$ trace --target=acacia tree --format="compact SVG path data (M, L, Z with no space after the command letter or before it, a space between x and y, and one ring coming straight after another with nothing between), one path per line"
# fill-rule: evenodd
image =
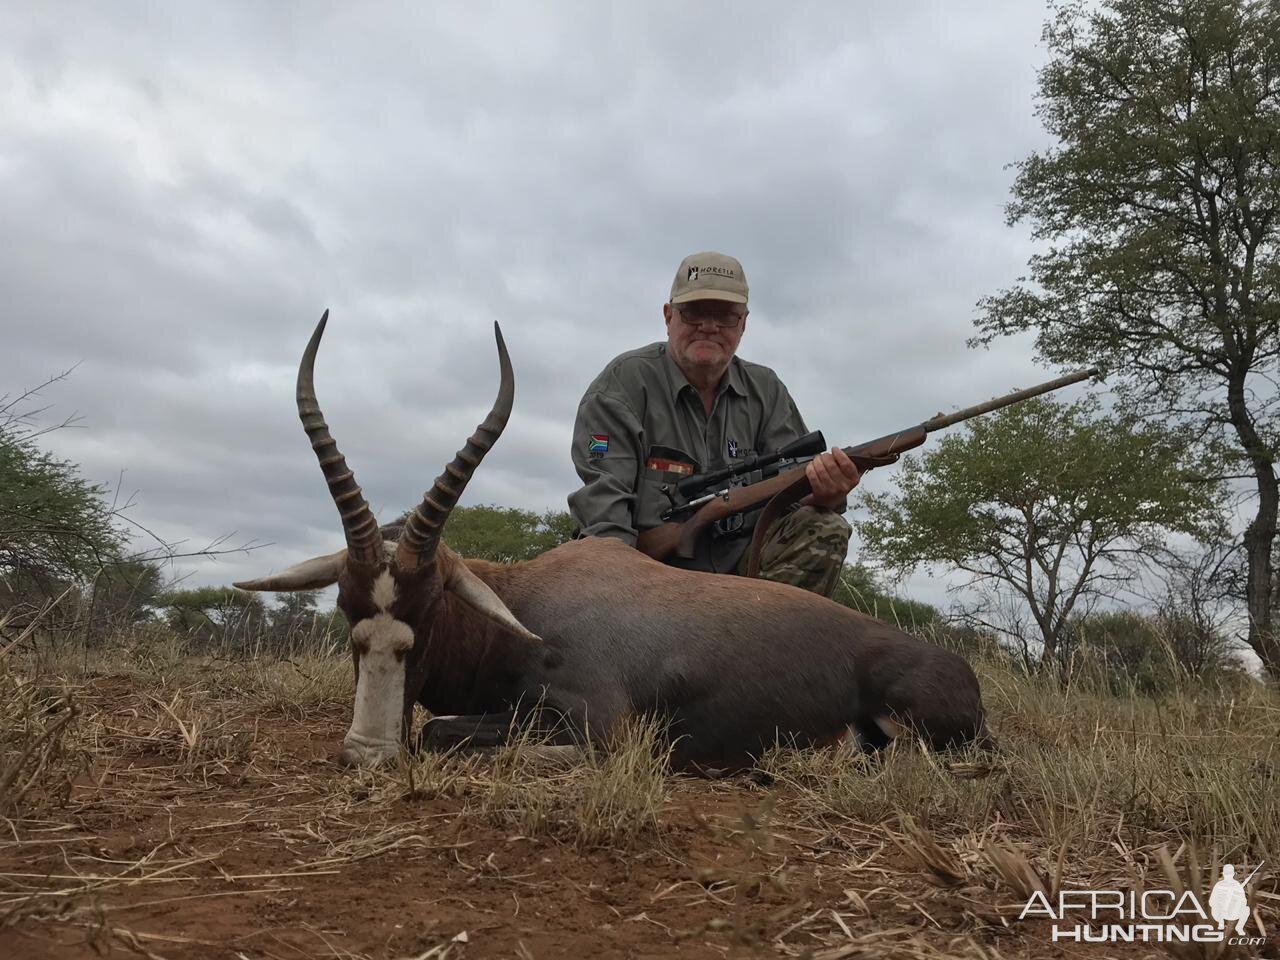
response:
M483 559L506 564L530 559L572 538L573 521L567 512L554 510L541 513L515 508L507 508L490 505L479 505L470 507L457 507L451 512L444 539L448 546L469 559ZM407 512L399 519L401 523L409 516Z
M268 624L272 632L280 637L286 636L292 631L312 627L318 618L317 605L320 594L320 590L281 592L275 596L275 605L267 611Z
M81 478L75 465L52 456L37 447L32 435L13 423L0 422L0 574L6 582L27 584L38 587L85 579L118 555L122 539L113 522L113 513L103 496L103 488Z
M1280 228L1280 10L1275 3L1240 0L1103 0L1103 4L1060 3L1043 34L1051 59L1040 73L1038 114L1058 145L1020 161L1008 222L1028 221L1049 250L1032 258L1021 284L980 302L979 343L1001 334L1034 330L1040 356L1054 364L1099 363L1118 376L1121 398L1129 410L1193 424L1205 445L1218 444L1229 456L1217 474L1247 481L1255 488L1257 511L1244 533L1249 641L1273 675L1280 676L1280 643L1272 617L1273 559L1280 494L1276 471L1279 401L1276 378L1280 346L1277 232Z
M999 632L1020 644L1029 663L1032 641L1041 648L1043 661L1053 658L1070 620L1100 596L1113 595L1130 582L1141 559L1163 545L1170 532L1209 537L1220 529L1216 486L1202 481L1185 435L1118 416L1098 416L1096 400L1065 404L1039 397L969 423L965 432L944 437L936 449L903 461L892 493L863 495L868 515L856 524L866 553L899 571L937 565L965 572L986 597L964 613L968 621Z
M156 605L163 610L170 626L174 629L205 640L218 638L229 639L238 636L242 639L247 640L259 635L266 618L265 604L259 595L234 588L209 586L196 588L171 590L156 598Z

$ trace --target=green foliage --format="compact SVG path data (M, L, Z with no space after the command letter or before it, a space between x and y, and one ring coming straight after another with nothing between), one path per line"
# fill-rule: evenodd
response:
M1065 676L1077 681L1084 675L1097 680L1096 686L1118 695L1138 693L1152 697L1176 692L1187 679L1204 682L1227 678L1242 669L1232 655L1232 643L1226 636L1206 629L1191 617L1163 610L1152 615L1117 610L1093 613L1072 620L1065 631L1056 659Z
M260 636L252 639L259 645L266 644L277 651L304 649L317 641L326 644L345 642L350 633L346 619L335 607L323 612L317 609L321 591L300 591L276 594L276 604L269 609Z
M1008 219L1032 222L1036 238L1054 242L1049 251L1030 259L1033 286L1023 286L984 301L988 313L979 324L985 335L1035 329L1044 357L1055 363L1102 362L1128 374L1149 374L1148 383L1200 376L1219 377L1230 352L1248 349L1239 360L1259 365L1276 358L1280 263L1276 256L1280 183L1275 165L1280 149L1280 96L1273 79L1280 71L1280 20L1274 5L1223 0L1171 3L1166 0L1110 0L1098 8L1062 3L1044 35L1052 58L1041 74L1038 114L1059 145L1021 161Z
M940 619L937 609L928 604L895 596L885 587L870 569L863 564L844 564L833 599L837 602L850 608L896 625L908 631L923 629L938 624Z
M39 387L12 399L0 397L0 609L8 626L20 632L36 620L41 620L55 632L74 631L87 642L96 641L116 627L138 623L150 617L149 605L162 585L159 571L153 564L121 557L125 539L115 521L115 510L104 497L105 488L83 480L76 465L42 451L36 441L45 432L31 425L39 410L22 411L18 407L37 395ZM0 626L0 642L8 633ZM56 598L56 607L46 605Z
M314 620L317 615L316 609L320 591L312 590L280 593L276 595L276 602L269 612L269 622L272 630L282 633Z
M169 591L158 598L158 603L165 612L167 622L174 630L205 639L226 638L238 633L247 637L259 632L266 618L265 604L259 595L234 588L210 586L206 587Z
M164 590L160 568L156 564L142 561L121 561L104 567L90 589L91 601L96 615L106 623L113 625L141 623L151 618L153 606Z
M303 591L275 594L275 605L267 607L261 594L226 587L211 586L166 592L153 601L170 629L206 647L216 646L226 653L240 652L273 653L280 655L304 654L344 644L349 634L346 620L336 608L318 611L319 591Z
M1169 673L1169 660L1161 646L1159 634L1153 619L1131 610L1117 610L1090 614L1073 620L1065 633L1060 657L1091 655L1105 663L1104 675L1132 681L1141 692L1149 694L1161 685L1157 678Z
M1235 0L1104 0L1103 4L1061 3L1044 34L1051 59L1040 75L1039 115L1058 145L1022 160L1008 213L1010 222L1027 221L1049 250L1032 257L1021 284L981 301L980 339L1034 330L1039 354L1053 364L1100 364L1110 369L1123 401L1133 410L1187 422L1231 462L1215 474L1245 474L1256 487L1258 510L1244 534L1251 643L1272 669L1280 669L1280 637L1272 632L1273 551L1280 491L1275 465L1280 444L1280 396L1274 377L1280 350L1280 106L1280 9L1276 4Z
M1065 624L1081 600L1109 593L1124 580L1133 557L1161 545L1169 531L1211 538L1220 528L1216 486L1199 480L1203 466L1192 457L1189 440L1180 434L1120 417L1098 415L1096 401L1066 404L1039 397L969 423L964 433L947 435L933 451L905 460L895 480L896 492L863 496L869 516L857 525L867 554L899 570L936 565L968 572L974 583L1013 594L1033 626L1046 655L1051 655ZM974 621L1026 641L1025 631L991 620L989 610Z
M113 524L112 510L103 498L103 487L84 481L75 465L40 450L34 438L17 429L13 423L0 423L0 576L7 582L16 577L34 585L89 580L100 566L117 558L123 540Z
M515 508L502 508L490 505L455 508L449 516L444 536L448 546L466 558L508 563L530 559L570 539L573 522L566 511L548 511L541 514Z

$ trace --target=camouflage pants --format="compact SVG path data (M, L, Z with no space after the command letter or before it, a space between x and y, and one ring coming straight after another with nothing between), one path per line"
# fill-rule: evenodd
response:
M777 520L771 528L762 546L760 577L799 587L829 598L833 595L846 557L851 531L851 525L838 513L819 510L811 506L801 506ZM740 561L738 573L745 576L750 551Z

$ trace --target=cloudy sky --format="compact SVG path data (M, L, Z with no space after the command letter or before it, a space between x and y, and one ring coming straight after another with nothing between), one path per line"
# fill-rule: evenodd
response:
M252 555L188 565L192 583L218 583L275 569L341 544L335 513L293 409L296 360L323 308L333 312L317 369L317 389L330 424L376 511L387 519L413 503L487 409L498 381L491 322L501 321L517 371L516 409L506 433L470 486L463 501L559 510L576 481L567 453L580 392L613 355L663 337L661 310L678 260L691 251L716 248L740 257L752 282L752 313L740 353L777 369L812 427L847 445L1046 377L1025 340L969 351L976 299L1014 281L1032 249L1026 231L1003 223L1014 161L1045 145L1033 103L1043 6L1022 0L963 5L940 2L884 3L11 4L0 6L0 283L4 304L0 392L12 394L75 365L73 374L44 393L53 417L79 412L81 426L50 435L49 447L137 498L132 517L194 549L220 537L273 543ZM915 577L908 592L941 600L939 586Z

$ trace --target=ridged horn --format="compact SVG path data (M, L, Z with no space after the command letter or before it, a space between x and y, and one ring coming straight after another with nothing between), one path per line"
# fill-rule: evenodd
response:
M298 414L315 452L341 519L348 548L349 563L365 566L379 565L384 557L379 526L335 441L330 434L315 396L313 383L315 358L329 315L326 308L307 346L299 367L296 395Z
M403 569L412 569L434 563L436 550L445 523L479 464L500 436L510 416L514 395L514 376L509 356L499 325L495 322L494 326L501 373L501 380L497 397L488 415L424 496L422 502L406 522L397 544L396 565Z

